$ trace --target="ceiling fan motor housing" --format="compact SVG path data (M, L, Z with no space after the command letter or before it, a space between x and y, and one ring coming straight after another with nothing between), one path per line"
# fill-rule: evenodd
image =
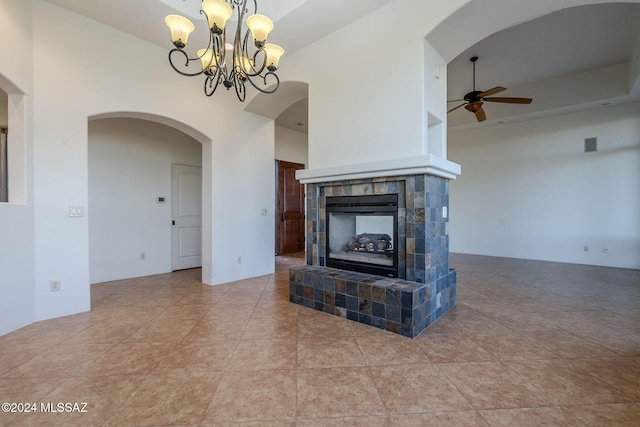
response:
M481 99L477 96L484 92L480 91L473 91L466 94L463 99L468 102L476 102L480 100Z

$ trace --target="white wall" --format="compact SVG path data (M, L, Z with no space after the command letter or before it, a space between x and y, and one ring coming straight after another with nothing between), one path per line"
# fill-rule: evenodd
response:
M208 247L203 248L203 282L214 284L267 274L274 270L273 193L274 126L272 121L243 111L233 92L221 91L209 99L202 94L203 79L178 76L167 64L167 49L155 46L41 0L0 2L0 43L10 61L0 62L0 86L9 81L26 95L16 106L22 121L13 125L10 111L9 123L12 129L24 129L24 168L20 171L25 180L21 204L0 206L0 246L1 264L0 286L4 296L0 300L0 334L35 321L85 311L90 308L88 145L88 118L104 115L123 116L142 114L164 119L190 134L201 135L203 158L203 241ZM69 218L69 206L85 206L85 217ZM61 292L50 292L50 280L61 280ZM236 254L247 252L241 264L236 264ZM257 245L247 246L248 237L257 237ZM263 207L269 208L267 217L260 214Z
M11 129L12 141L16 143L16 136L20 136L20 142L12 148L21 151L10 155L10 174L16 174L20 177L19 188L13 190L20 195L18 200L10 196L10 203L0 203L0 286L0 336L35 321L34 258L34 235L33 176L32 161L33 149L30 119L32 112L32 105L22 94L31 92L33 74L32 57L23 53L31 51L32 39L31 6L29 2L14 2L0 2L0 48L6 59L0 62L0 87L9 94L8 122Z
M640 269L640 103L624 105L530 121L448 134L450 159L462 165L463 174L450 185L450 250L455 252ZM598 152L584 153L584 138L597 137ZM582 250L585 245L589 246L589 252Z
M274 122L252 114L247 114L241 125L230 129L230 139L224 138L214 145L213 179L214 185L212 193L213 199L213 269L215 283L223 283L250 277L273 273L275 266L275 238L274 227L275 219L274 128ZM267 209L267 216L262 216L262 209ZM241 256L241 263L236 262Z
M308 165L308 135L304 133L288 129L280 126L275 126L275 159Z
M434 0L404 0L394 2L373 12L344 28L287 57L283 62L281 78L309 82L309 169L317 169L417 156L428 153L427 113L425 97L434 97L429 105L445 104L445 90L433 90L435 85L446 88L446 78L434 83L432 72L430 82L425 82L425 37L438 23L469 0L460 0L445 2ZM428 63L431 70L443 60L439 57ZM440 138L437 150L441 154L446 154L441 146L444 138Z
M88 150L90 281L94 283L171 272L171 209L172 205L171 182L171 167L172 163L195 166L201 166L201 143L173 128L144 120L132 119L102 119L89 122L89 145ZM155 199L159 196L165 197L166 203L159 205ZM146 260L139 260L142 252L146 254Z

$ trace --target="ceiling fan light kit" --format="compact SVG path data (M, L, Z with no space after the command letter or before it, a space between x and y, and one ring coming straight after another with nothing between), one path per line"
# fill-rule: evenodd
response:
M249 83L260 92L270 94L278 89L280 82L275 72L279 66L279 61L285 50L278 45L267 43L268 34L274 29L273 22L266 16L257 13L257 0L202 0L200 13L205 16L209 30L209 41L207 47L197 51L195 57L190 57L184 50L188 43L189 36L195 29L194 24L188 19L178 15L169 15L164 19L171 32L171 40L174 47L169 53L169 61L172 68L181 75L191 77L205 75L204 90L206 96L212 96L220 83L229 90L233 87L239 100L243 102L246 96L245 83ZM238 19L232 45L227 43L226 24L233 14L236 9ZM197 70L189 73L188 68L192 62L196 64ZM246 17L248 10L248 3L252 3L253 14ZM262 80L263 84L260 86L254 82L253 78ZM232 57L227 62L227 49Z
M487 98L490 96L505 91L506 88L499 86L493 88L485 91L477 91L475 81L475 64L479 58L476 56L469 58L473 65L473 90L465 95L462 99L447 101L450 102L465 102L447 111L448 114L462 107L475 114L477 121L481 122L486 120L486 115L482 106L484 102L512 103L515 104L530 104L533 100L530 98L508 97L497 97Z

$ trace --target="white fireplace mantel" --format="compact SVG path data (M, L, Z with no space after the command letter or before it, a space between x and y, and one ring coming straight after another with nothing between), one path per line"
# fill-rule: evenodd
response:
M418 156L381 161L325 168L300 170L296 172L296 178L303 184L308 184L337 181L407 175L428 174L452 180L461 174L461 166L457 164L432 154L427 154Z

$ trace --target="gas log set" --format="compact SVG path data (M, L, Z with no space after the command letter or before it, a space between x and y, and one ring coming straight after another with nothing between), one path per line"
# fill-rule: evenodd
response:
M368 254L376 254L390 256L393 252L392 237L386 234L363 233L354 236L347 242L345 250L348 252L364 252Z

